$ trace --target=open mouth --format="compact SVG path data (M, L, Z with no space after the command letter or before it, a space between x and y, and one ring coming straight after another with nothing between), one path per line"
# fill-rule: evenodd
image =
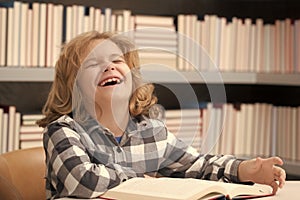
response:
M99 86L103 87L117 85L117 84L121 84L124 80L117 77L112 77L114 78L109 78L104 80L101 82L100 82Z

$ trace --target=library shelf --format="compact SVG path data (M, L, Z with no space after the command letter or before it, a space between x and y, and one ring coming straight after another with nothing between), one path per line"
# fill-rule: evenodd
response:
M54 68L46 68L20 67L0 67L0 82L52 82L54 78Z
M264 85L273 85L296 86L300 86L300 74L285 74L265 73L243 72L217 72L219 71L211 72L185 71L180 71L172 69L157 70L151 69L141 69L141 72L145 80L150 82L157 83L173 83L210 84L245 84L249 85L253 84ZM0 67L0 82L52 82L54 78L54 68L41 68L19 67Z
M177 71L173 69L166 70L142 69L142 73L145 80L154 83L165 85L172 84L179 88L183 92L182 85L188 83L192 84L199 95L201 100L209 101L208 93L204 85L213 84L220 85L224 84L226 89L227 100L232 103L249 102L265 102L277 105L292 106L300 106L300 74L286 74L243 72L211 72ZM62 4L66 6L76 5L94 6L98 8L127 9L131 10L133 14L173 16L175 21L178 14L196 14L200 20L207 14L216 14L221 17L225 17L230 21L234 16L242 19L249 18L255 20L259 18L263 19L265 23L273 23L277 19L283 19L287 18L296 19L300 19L300 1L290 0L225 0L221 1L215 0L168 0L163 2L159 0L148 1L144 0L104 0L100 1L96 0L85 1L81 0L64 0L59 2L52 0L24 0L21 2L44 2L58 4ZM23 67L0 67L0 103L7 103L16 104L19 110L24 113L40 112L43 105L46 100L55 72L53 67L46 68L42 67L37 68ZM295 175L300 178L300 161L286 161L284 167L288 174ZM164 90L158 92L159 99L164 99L163 105L171 108L177 106L176 102L169 97ZM158 87L160 91L163 88Z

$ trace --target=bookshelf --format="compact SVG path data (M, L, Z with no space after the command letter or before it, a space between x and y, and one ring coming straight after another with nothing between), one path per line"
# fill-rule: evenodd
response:
M0 82L52 82L54 78L54 68L42 68L14 67L1 67L0 70Z
M298 18L300 17L299 8L300 10L300 3L296 0L221 0L223 1L215 0L168 0L164 1L156 0L149 1L145 0L100 0L102 1L94 0L85 1L81 0L63 0L59 1L55 0L39 0L39 2L49 2L70 5L76 4L80 5L100 7L103 8L108 7L114 9L128 9L132 10L133 14L158 15L162 15L175 16L179 14L196 14L201 17L205 14L216 14L227 17L229 19L235 16L241 18L250 17L253 19L260 17L264 18L268 22L272 22L276 19L283 19L287 17ZM36 0L23 0L23 2L33 2ZM0 2L8 2L8 0L1 0Z
M200 75L193 72L181 72L181 78L178 78L178 73L175 71L160 71L152 69L144 69L142 72L146 80L153 82L157 85L157 93L161 103L167 108L175 108L179 105L174 101L170 101L171 92L160 85L170 85L179 89L188 81L197 93L198 101L210 101L207 89L207 85L218 86L224 83L228 102L248 103L261 102L271 103L276 105L295 106L300 106L300 74L272 74L248 72L223 72L219 74L219 79L215 79L216 73L210 72L204 72ZM176 21L177 14L197 14L200 19L206 14L214 14L225 17L230 21L232 17L245 18L250 18L254 20L258 18L263 18L265 23L274 23L274 20L287 18L300 19L300 2L292 0L183 0L169 0L165 1L157 0L150 1L144 0L92 0L88 1L78 0L65 0L61 1L49 0L42 0L38 1L30 0L24 0L21 2L42 2L58 4L62 4L66 6L75 4L89 6L93 6L98 8L129 9L134 14L174 16ZM11 103L16 105L19 110L24 113L39 112L46 98L54 76L54 68L31 68L19 66L13 67L0 67L0 103L7 104ZM289 173L300 176L299 163L290 161L286 167ZM19 96L23 97L21 102ZM0 0L0 2L9 2Z
M184 71L179 73L178 71L172 70L165 70L161 71L154 69L142 69L142 74L145 80L150 82L157 83L175 83L179 84L181 83L204 84L235 84L237 85L242 84L265 85L273 85L296 86L300 86L300 74L271 74L263 73L241 72L200 72L202 73ZM8 67L2 67L0 70L0 82L52 82L54 77L54 68L42 68Z

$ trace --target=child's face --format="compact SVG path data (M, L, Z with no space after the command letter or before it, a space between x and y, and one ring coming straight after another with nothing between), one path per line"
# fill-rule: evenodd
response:
M102 109L107 106L111 106L121 102L119 101L126 101L128 104L132 91L132 77L129 66L126 63L124 59L123 54L119 48L116 44L109 40L98 40L97 42L93 43L91 49L92 49L83 62L77 76L77 80L84 97L84 101L87 101L96 107L96 109L99 105Z

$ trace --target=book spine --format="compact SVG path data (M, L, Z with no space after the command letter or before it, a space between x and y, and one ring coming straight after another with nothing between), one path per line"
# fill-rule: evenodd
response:
M47 14L47 5L46 3L42 3L40 4L39 19L39 31L38 54L38 66L41 67L45 67L46 61L46 30L47 18L46 20Z
M14 34L13 23L14 23L13 19L14 17L13 13L13 9L14 8L10 7L8 9L8 20L7 37L7 57L6 62L7 66L13 66L13 52Z
M8 113L3 113L2 126L3 124L2 129L2 139L1 143L2 143L1 145L2 153L6 153L8 150Z
M20 26L20 45L18 49L19 49L20 60L19 61L18 66L26 66L26 41L28 32L26 31L28 26L27 22L28 12L29 8L28 3L21 3L20 10L20 18L19 22Z
M0 37L0 67L3 66L7 65L6 57L7 51L6 47L7 39L7 16L7 8L4 8L0 7L0 30L1 28Z
M12 66L20 66L20 38L21 32L20 28L21 24L20 25L20 20L21 14L20 16L21 8L21 2L15 1L14 0L13 15L13 51Z
M53 62L52 64L53 58L53 45L52 45L54 42L54 4L50 3L47 4L46 22L46 44L46 50L45 65L46 67L50 67L53 66Z
M0 154L4 153L4 150L2 148L3 142L5 139L4 134L5 134L3 130L4 122L4 118L3 120L4 116L3 117L4 113L4 109L0 108Z
M27 26L26 26L24 31L26 32L25 47L25 66L28 67L32 67L32 59L33 59L32 55L33 49L32 51L33 39L32 37L33 33L33 11L32 9L28 9L27 16L27 20L26 22Z

